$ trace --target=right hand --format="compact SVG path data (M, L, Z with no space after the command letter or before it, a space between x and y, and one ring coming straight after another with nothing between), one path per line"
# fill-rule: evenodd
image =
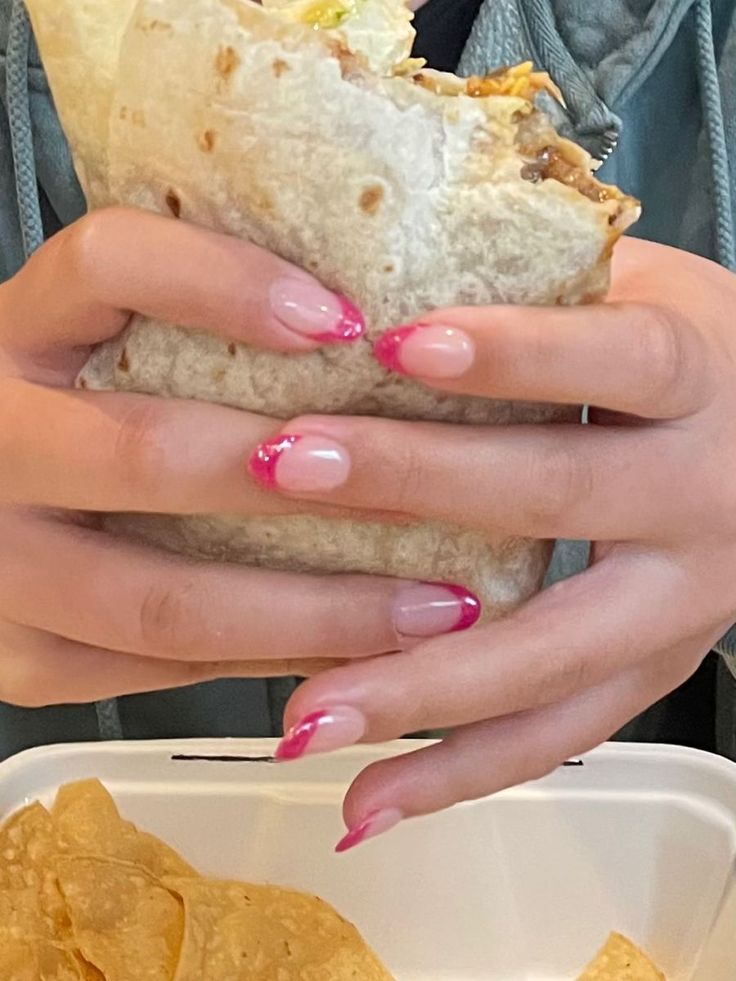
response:
M362 658L406 647L408 637L440 634L451 627L441 601L453 598L443 588L361 576L309 576L194 561L111 537L100 529L99 515L105 512L272 514L293 512L303 507L263 491L247 476L246 463L256 445L280 430L282 423L220 406L137 395L74 390L74 381L93 345L120 333L134 312L261 347L296 352L314 350L331 328L340 342L340 302L305 273L251 245L144 212L112 208L86 217L49 240L0 291L0 700L26 706L85 702L229 676L311 673L329 659Z

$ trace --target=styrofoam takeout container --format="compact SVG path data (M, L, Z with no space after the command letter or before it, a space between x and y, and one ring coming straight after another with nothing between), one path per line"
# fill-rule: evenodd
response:
M126 817L166 839L201 871L213 875L281 884L315 892L355 922L400 981L566 981L575 977L612 929L623 932L647 949L672 981L733 981L736 976L736 765L703 753L666 747L609 745L585 757L582 765L563 768L541 781L404 826L341 857L331 850L343 831L340 802L349 781L367 763L414 747L404 742L377 749L365 747L283 766L267 761L274 743L262 740L189 740L58 746L31 750L0 764L0 814L4 817L34 799L50 802L59 784L92 776L102 778ZM229 760L176 758L235 756Z

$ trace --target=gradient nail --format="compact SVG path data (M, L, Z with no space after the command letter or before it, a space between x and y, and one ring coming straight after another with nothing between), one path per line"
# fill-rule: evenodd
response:
M270 289L270 303L274 316L286 328L310 339L324 343L354 342L364 334L365 324L361 311L346 298L333 293L316 283L306 279L292 278L282 278L273 282Z
M429 637L467 630L479 620L481 613L481 603L475 595L463 587L454 584L432 583L416 583L404 586L399 592L394 603L393 622L398 634L408 637Z
M334 441L321 437L283 434L260 445L250 459L248 467L250 474L267 489L278 489L298 493L331 491L345 483L350 473L351 463L347 450Z
M330 709L318 710L308 715L287 732L276 750L275 758L280 761L289 761L298 759L306 755L331 752L357 743L365 733L367 726L365 718L361 712L351 707L343 706Z
M475 344L470 336L457 328L438 324L414 324L387 331L374 343L374 355L381 365L388 370L400 374L438 380L461 378L471 367L475 359Z
M354 827L349 829L347 833L338 843L335 848L336 853L343 853L357 846L370 839L387 832L397 826L405 817L399 809L390 808L375 811Z

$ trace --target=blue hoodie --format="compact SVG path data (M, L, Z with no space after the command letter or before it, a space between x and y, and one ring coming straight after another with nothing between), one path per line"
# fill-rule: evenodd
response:
M461 74L480 74L501 64L530 59L549 71L564 93L568 111L555 122L605 164L603 176L643 200L645 214L635 234L707 256L736 271L734 228L736 209L736 0L484 0L461 61ZM21 0L0 0L0 281L15 272L45 236L83 214L84 205ZM0 757L40 743L98 738L217 735L270 735L279 731L283 704L293 688L293 682L228 680L179 691L129 697L97 705L25 710L0 704ZM736 756L733 720L736 688L724 670L723 751ZM557 579L583 567L585 548L564 542L557 552L552 574ZM736 634L722 642L722 653L736 662Z

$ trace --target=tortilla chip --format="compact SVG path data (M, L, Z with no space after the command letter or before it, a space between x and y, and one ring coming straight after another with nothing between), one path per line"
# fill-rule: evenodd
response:
M4 929L0 929L0 976L5 981L40 981L85 981L93 976L82 974L80 966L72 954L60 951L47 941L41 941L36 938L25 940L12 936Z
M181 903L152 876L142 869L130 863L105 859L70 857L59 860L58 868L59 885L68 906L74 938L83 957L101 971L108 981L171 981L177 966L184 928L184 917Z
M314 897L273 887L198 879L166 880L166 885L183 897L185 912L185 934L176 981L275 981L343 981L348 978L358 981L391 981L391 977L351 924L340 917L329 905Z
M34 803L15 814L0 827L0 889L29 887L38 884L38 877L47 869L58 850L58 837L55 825L47 810L40 803Z
M11 817L0 829L0 981L215 981L292 981L343 981L390 981L390 977L353 927L319 899L280 888L203 880L167 845L122 820L110 795L98 781L84 781L61 788L51 813L37 803Z
M42 805L35 803L10 818L0 829L0 889L4 897L6 889L18 896L18 890L33 890L36 896L39 913L44 919L43 930L39 924L36 931L39 936L63 942L70 939L70 925L63 898L59 892L55 869L55 862L62 848L56 827L49 813ZM0 917L0 923L6 923L7 906Z
M195 871L171 848L154 836L138 830L133 824L122 819L111 795L98 780L86 780L66 785L59 790L51 814L60 834L71 852L104 857L132 863L146 870L152 875L158 877L165 875L183 876L196 875Z
M46 981L81 981L85 976L74 952L54 935L52 922L44 910L37 884L26 888L16 889L3 888L0 894L0 977L5 981L37 981L40 977Z
M647 956L625 937L617 933L612 933L603 949L580 977L577 981L666 981L664 974L657 969Z

